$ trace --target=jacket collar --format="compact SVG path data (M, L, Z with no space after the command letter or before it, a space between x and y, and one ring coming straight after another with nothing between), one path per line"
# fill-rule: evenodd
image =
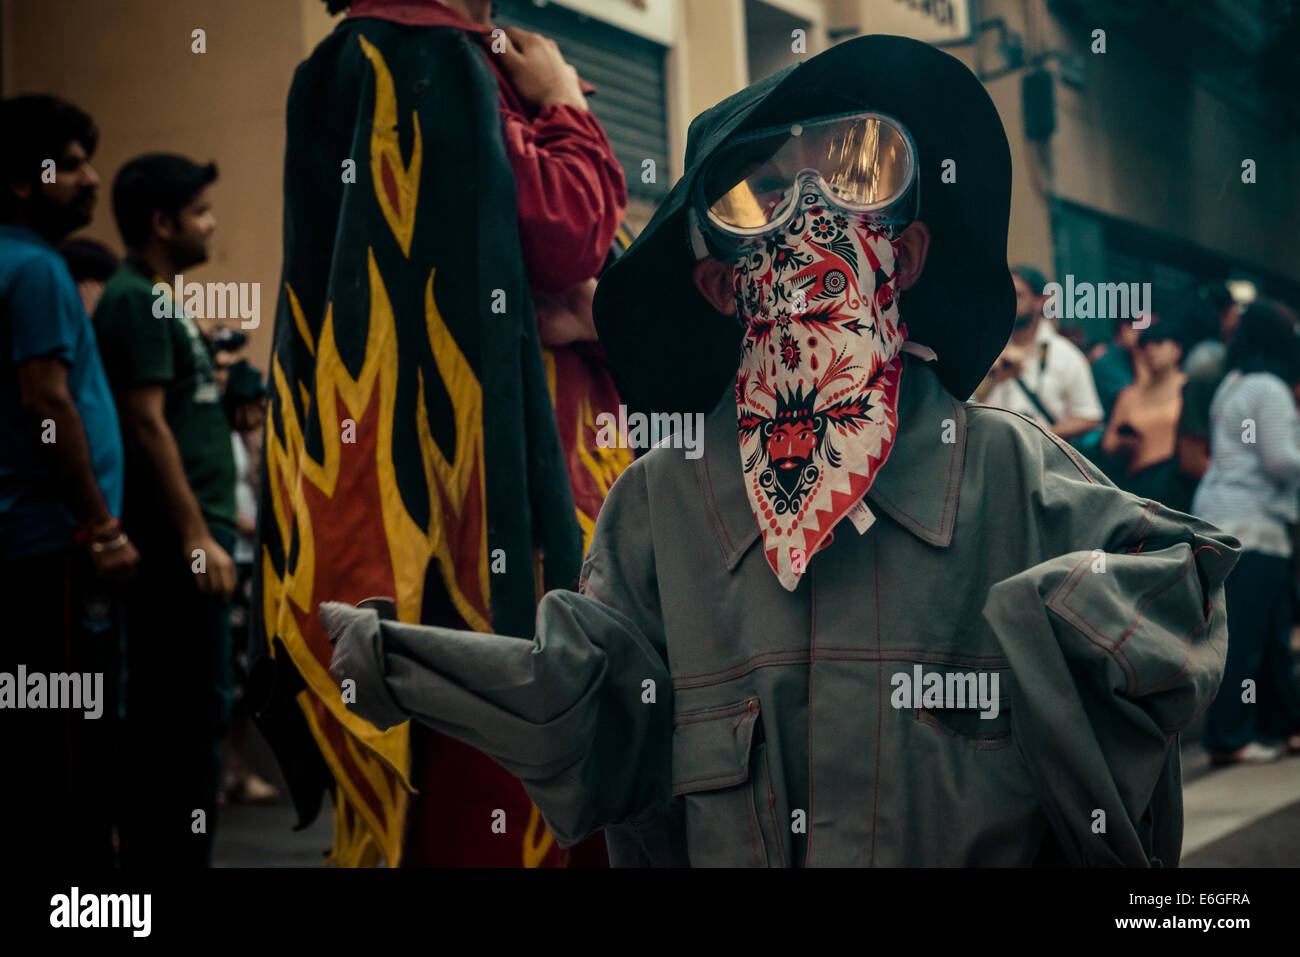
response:
M951 542L957 509L966 441L966 408L946 391L925 361L905 354L899 401L899 429L892 452L866 494L871 505L932 546L947 547ZM697 479L713 534L729 570L733 570L760 535L743 486L734 397L730 388L706 418L704 432L704 453L695 463ZM846 520L836 530L836 534L857 534Z

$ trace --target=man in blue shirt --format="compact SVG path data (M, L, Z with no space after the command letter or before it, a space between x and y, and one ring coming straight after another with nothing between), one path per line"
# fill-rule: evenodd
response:
M107 730L116 707L115 682L119 638L111 587L130 577L140 557L118 523L123 492L123 452L117 417L91 325L68 269L53 245L91 220L99 179L89 162L98 134L90 117L70 104L48 96L22 96L0 101L0 137L6 144L0 164L0 598L6 613L5 636L0 642L0 723L6 742L9 783L0 796L0 814L9 823L12 860L33 862L54 854L61 860L96 865L111 864L107 782ZM55 685L79 692L54 695Z

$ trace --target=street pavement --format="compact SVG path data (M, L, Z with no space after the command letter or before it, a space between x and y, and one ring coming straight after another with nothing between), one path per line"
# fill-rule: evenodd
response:
M1183 867L1300 867L1300 757L1290 757L1269 764L1215 769L1184 785L1184 814Z
M1182 747L1185 819L1182 867L1300 867L1300 757L1290 757L1271 764L1214 769L1197 743L1197 729L1189 729ZM303 831L292 831L297 818L287 801L269 805L237 805L222 809L216 834L215 863L217 867L321 867L332 842L332 808L327 800L315 822ZM257 763L260 772L282 786L269 755L262 753Z

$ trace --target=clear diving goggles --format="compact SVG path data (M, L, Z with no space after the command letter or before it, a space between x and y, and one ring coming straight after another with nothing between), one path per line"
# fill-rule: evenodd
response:
M763 129L738 137L708 158L696 178L691 215L692 242L697 256L709 255L726 260L735 259L748 240L764 237L785 227L797 213L804 183L811 181L838 211L874 226L904 226L915 220L919 207L918 153L911 135L899 121L886 114L866 110Z

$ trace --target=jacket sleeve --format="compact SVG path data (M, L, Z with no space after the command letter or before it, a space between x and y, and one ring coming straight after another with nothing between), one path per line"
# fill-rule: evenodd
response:
M627 202L626 179L601 124L591 112L566 105L552 105L531 121L507 108L502 110L504 143L516 181L520 239L530 280L536 292L559 294L599 274L623 218Z
M1211 703L1221 680L1228 641L1223 582L1236 560L1240 543L1203 521L1116 489L1094 466L1052 438L1042 444L1042 483L1029 505L1044 536L1045 560L992 586L983 612L1012 666L1018 693L1012 708L1013 732L1054 832L1070 862L1081 866L1176 864L1181 842L1181 803L1169 798L1170 774L1177 772L1177 735Z
M641 470L633 468L617 481L603 507L583 573L582 592L552 591L540 601L533 640L378 620L376 611L328 602L320 608L335 647L330 671L338 681L353 679L355 686L343 686L345 704L382 730L412 717L491 756L520 779L560 844L567 847L607 825L661 812L671 803L672 698L654 580L652 552L643 535L620 544L623 529L644 531L648 518Z

